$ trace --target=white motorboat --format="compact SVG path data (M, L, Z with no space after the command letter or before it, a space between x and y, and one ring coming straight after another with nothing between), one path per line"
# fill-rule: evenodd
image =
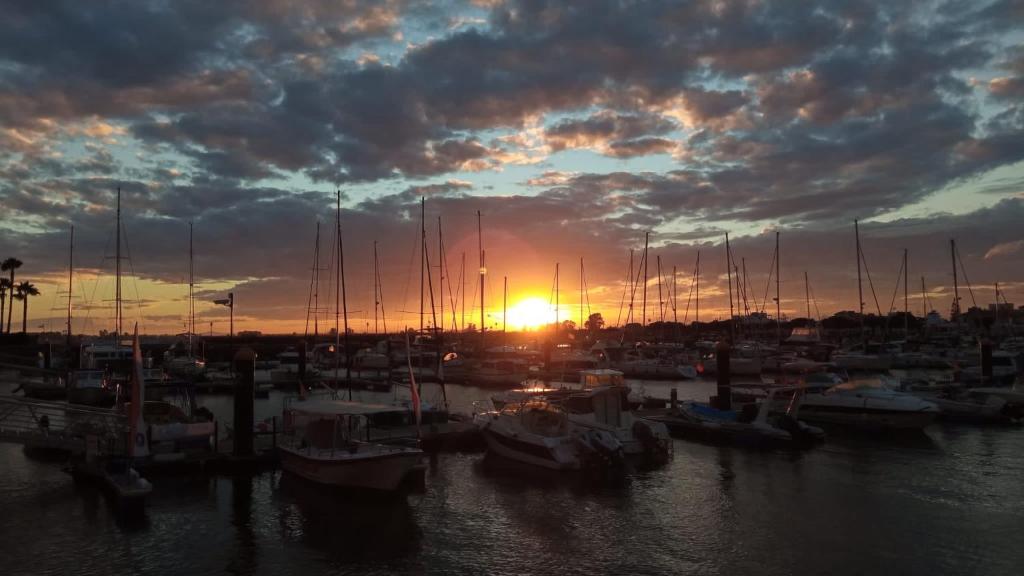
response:
M630 390L625 384L622 371L598 369L580 371L580 387L550 387L540 380L527 380L523 387L492 397L492 402L499 411L490 413L492 419L525 404L540 402L564 410L569 427L585 438L612 439L626 456L639 456L653 462L663 461L669 457L671 445L668 428L663 424L635 417L630 408L629 398ZM480 423L486 423L487 418L481 418Z
M284 429L278 447L282 469L311 481L334 487L395 491L413 468L421 461L422 451L416 448L370 442L371 418L377 415L395 413L396 407L321 399L310 399L288 403L285 407L283 417Z
M483 435L491 452L509 459L553 470L578 470L593 466L607 467L622 464L623 448L612 435L598 431L582 431L571 427L567 411L560 405L537 398L521 403L507 404L500 411L486 412L475 416L474 421Z
M1024 401L1014 402L1013 398L1002 395L998 391L1004 389L978 388L970 388L966 389L951 387L938 392L918 392L917 395L938 405L943 419L973 422L998 424L1020 422L1024 417Z
M626 456L640 456L652 462L663 462L669 458L671 447L671 441L666 427L662 424L638 418L630 411L629 388L623 383L623 373L613 370L585 370L580 372L580 379L583 389L566 396L561 402L569 413L569 420L574 428L609 433L621 444Z
M939 408L936 404L913 395L892 390L879 380L856 380L839 384L823 383L809 383L805 386L800 411L800 419L810 422L840 425L872 430L895 429L907 430L920 429L932 422L939 415Z

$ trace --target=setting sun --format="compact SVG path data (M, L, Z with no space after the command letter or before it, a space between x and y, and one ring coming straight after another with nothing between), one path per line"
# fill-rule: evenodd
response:
M536 329L552 323L556 321L555 307L544 299L537 297L530 297L520 301L508 309L508 323L510 329Z

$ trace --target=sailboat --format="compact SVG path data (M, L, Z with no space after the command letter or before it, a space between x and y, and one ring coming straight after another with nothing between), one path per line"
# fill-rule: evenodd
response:
M194 282L193 233L193 226L190 221L189 226L189 292L188 296L189 312L189 319L187 333L187 349L184 354L177 354L180 350L177 345L164 353L164 368L169 374L189 380L192 380L204 374L206 365L204 360L196 356L194 339L196 334L195 327Z
M116 390L119 382L127 382L133 357L132 347L124 344L119 340L123 334L121 252L121 192L118 186L116 196L115 270L115 323L112 341L100 342L84 345L80 349L79 369L70 374L67 397L69 403L96 406L112 406L116 398Z
M372 442L371 429L376 421L389 418L403 409L399 407L338 400L336 390L331 390L330 397L308 398L304 395L287 399L283 411L283 432L277 446L283 470L322 485L339 488L396 491L409 473L421 461L422 451L418 448ZM337 199L337 218L336 314L334 380L338 384L341 362L341 331L344 330L346 380L350 381L348 345L348 325L341 226L340 190ZM351 383L348 395L351 401Z

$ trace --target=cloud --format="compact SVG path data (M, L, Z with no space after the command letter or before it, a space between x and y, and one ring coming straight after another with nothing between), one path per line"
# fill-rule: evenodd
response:
M417 198L427 195L432 217L443 214L454 250L473 253L476 209L486 216L489 262L516 262L516 282L547 286L551 261L585 258L598 286L613 287L626 252L649 229L667 261L688 262L698 246L717 251L720 234L769 227L785 230L786 266L799 264L843 281L815 280L831 300L849 292L846 227L855 216L868 221L925 202L940 190L979 194L975 181L996 167L1008 172L979 192L1012 193L1024 152L1024 108L1019 97L1024 58L1014 36L1018 2L820 2L812 9L793 3L703 0L688 3L517 1L429 6L416 2L243 0L238 2L72 1L10 3L0 26L0 161L1 245L53 273L63 260L65 226L73 222L94 268L109 244L114 189L123 189L127 229L142 277L165 283L181 276L185 222L195 222L200 274L208 281L252 284L251 300L267 300L266 314L284 318L284 304L270 302L272 289L299 291L309 271L315 221L332 219L331 187L346 184L345 234L353 239L358 282L366 283L364 239L377 238L388 256L387 290L403 293L407 245L417 239ZM1021 214L1019 198L965 214L864 225L866 232L927 254L956 229L969 265L988 281L1008 272L1021 253L995 249L1018 241L1008 217ZM754 268L763 267L765 238L739 235L737 244ZM923 264L929 277L940 278L939 264Z
M1006 256L1015 255L1024 251L1024 240L1016 240L1016 241L1001 243L994 246L987 251L984 256L984 260L994 259Z

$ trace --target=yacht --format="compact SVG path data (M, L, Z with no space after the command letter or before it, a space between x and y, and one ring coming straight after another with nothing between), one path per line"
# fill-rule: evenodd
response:
M931 423L939 414L939 407L934 403L916 396L890 389L881 380L856 380L838 384L809 382L804 388L799 418L808 422L841 425L870 430L919 430Z
M283 416L283 434L277 446L283 470L319 484L341 488L366 489L389 492L398 490L404 479L421 461L423 452L417 448L372 442L370 430L374 416L395 413L396 407L325 399L311 399L291 402L285 406Z
M610 438L621 448L623 455L640 457L656 463L667 459L670 451L670 437L664 425L635 417L630 408L629 389L625 384L622 372L606 369L593 369L580 371L579 387L551 388L541 381L533 380L525 382L522 388L493 396L492 402L498 411L489 413L492 419L496 418L510 410L514 412L517 406L540 401L565 411L568 425L586 438L594 437L600 440ZM482 418L478 422L484 424L488 423L488 418Z
M990 424L1006 424L1020 422L1024 417L1024 401L1017 400L997 392L1004 389L980 388L967 388L948 387L944 390L930 393L915 394L939 406L943 419Z
M486 440L489 451L508 459L553 470L577 470L593 467L606 467L622 465L624 455L623 446L610 434L595 430L582 431L571 426L568 413L564 406L541 399L533 399L523 402L504 405L501 410L477 414L473 419Z

